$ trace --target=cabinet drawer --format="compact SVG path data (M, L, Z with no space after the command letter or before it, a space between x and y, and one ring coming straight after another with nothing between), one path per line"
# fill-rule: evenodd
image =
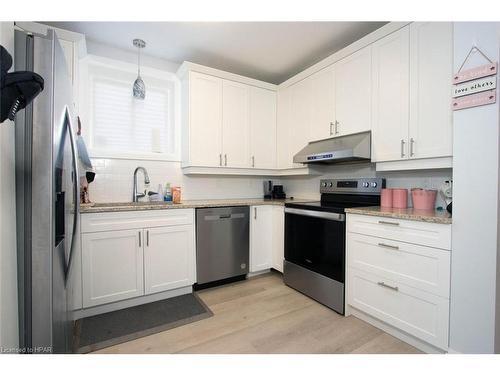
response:
M361 271L354 268L348 268L348 291L347 300L348 304L364 312L437 347L446 350L448 345L448 330L449 300L444 298L415 289L389 279L379 277L373 274Z
M81 214L81 233L108 231L130 229L136 229L175 225L194 224L194 209L167 209L163 210L135 211Z
M347 231L357 233L411 243L419 245L451 250L451 225L405 220L363 215L351 214L347 214Z
M360 270L370 272L379 276L388 278L407 285L449 299L450 277L450 252L445 250L437 249L401 242L353 233L348 233L347 240L347 253L349 266Z

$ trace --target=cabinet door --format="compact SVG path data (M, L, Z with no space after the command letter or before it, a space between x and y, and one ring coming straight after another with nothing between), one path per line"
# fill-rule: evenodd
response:
M273 268L283 273L284 249L284 207L280 206L272 206L273 216L273 247L273 261L272 268Z
M335 107L335 77L334 66L332 65L316 73L310 77L312 88L312 111L309 135L309 141L313 141L328 138L334 135Z
M310 79L306 79L294 84L291 88L291 117L289 120L289 157L293 167L303 167L303 164L293 163L293 156L306 146L309 140L309 132L312 113L312 82Z
M255 272L271 268L272 267L273 239L273 206L251 206L250 237L250 272Z
M195 262L194 253L194 229L192 225L180 225L175 226L151 228L145 229L145 245L144 249L145 275L145 293L149 294L178 288L194 284L194 266Z
M291 119L291 96L292 91L291 87L279 89L277 96L277 164L278 168L286 169L287 168L292 168L293 164L291 156L291 131L290 127Z
M133 229L116 231L93 233L84 233L82 237L83 308L85 308L144 295L143 274L143 231Z
M334 131L334 135L339 136L371 130L371 46L368 46L339 61L335 65L335 99L336 123Z
M224 166L246 168L251 166L249 124L249 86L235 82L223 80L223 143L223 162Z
M452 23L436 22L415 22L410 25L410 128L410 157L419 158L439 157L452 156L452 114L450 102L450 84L453 73L453 28Z
M379 40L372 45L372 77L373 81L372 132L372 160L376 162L398 160L407 158L406 148L408 135L409 113L409 28L408 26Z
M204 166L215 167L220 165L222 150L222 79L207 75L194 72L190 72L190 96L189 111L190 121L189 138L190 164L198 166Z
M251 159L252 167L265 169L268 168L276 168L276 135L277 131L276 124L276 92L251 86L250 91L250 129L251 151Z

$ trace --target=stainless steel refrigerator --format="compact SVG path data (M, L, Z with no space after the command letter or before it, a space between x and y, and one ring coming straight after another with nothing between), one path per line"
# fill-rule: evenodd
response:
M24 110L19 112L16 118L16 184L19 304L20 326L20 347L28 353L66 353L71 351L73 332L73 322L69 306L72 295L71 271L79 213L79 186L75 137L72 126L74 122L71 79L62 48L53 30L48 30L47 35L36 35L16 30L15 37L15 71L26 70L33 71L41 75L45 82L45 90Z

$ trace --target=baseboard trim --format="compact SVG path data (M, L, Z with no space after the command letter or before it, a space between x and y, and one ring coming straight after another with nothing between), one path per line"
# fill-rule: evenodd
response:
M101 314L130 307L157 301L182 295L194 292L192 286L187 286L176 289L139 297L111 303L73 311L73 320L76 320L87 317Z
M348 307L350 308L346 308L346 316L352 315L376 327L410 345L411 345L425 353L432 354L446 354L447 351L436 347L425 342L396 328L381 321L351 306Z

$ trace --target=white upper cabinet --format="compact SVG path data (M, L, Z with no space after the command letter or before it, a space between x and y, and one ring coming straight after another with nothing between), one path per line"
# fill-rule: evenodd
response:
M220 166L222 157L222 90L223 82L220 78L194 72L190 72L189 103L189 158L190 164L201 166L206 166L215 167Z
M384 161L399 160L406 155L406 145L408 133L409 107L408 95L409 91L409 27L405 27L376 42L372 46L372 76L373 80L372 121L372 161Z
M291 114L288 125L289 137L289 156L294 167L303 167L303 165L293 163L293 156L306 146L309 141L309 132L312 115L312 81L309 79L304 79L291 87L290 108Z
M341 136L371 130L371 45L360 50L335 63L335 121L333 132L333 136Z
M311 80L312 100L312 110L309 134L309 140L314 141L332 137L334 134L335 108L335 73L334 64L312 75L309 79Z
M261 169L276 168L277 158L276 136L277 132L276 121L276 109L277 103L276 92L269 90L256 87L250 87L250 138L251 160L252 167Z
M292 168L293 165L292 160L292 155L290 149L291 139L292 137L290 125L291 121L291 99L292 87L285 87L287 88L280 89L277 94L277 162L278 168Z
M452 32L452 23L428 22L430 23L413 23L381 39L373 44L373 108L372 112L373 126L372 159L377 162L430 158L452 157L452 115L450 101L450 85L452 74L453 41Z
M226 80L223 80L223 103L222 107L223 111L222 147L224 155L223 166L246 168L251 167L250 158L249 108L250 94L250 89L248 85Z
M277 167L277 98L275 85L228 73L186 62L185 69L179 73L182 79L182 166L185 174L222 174L273 175ZM201 71L191 70L192 64Z
M423 158L452 156L452 117L450 88L453 71L453 24L448 22L415 22L410 25L410 103L409 150L410 158Z

